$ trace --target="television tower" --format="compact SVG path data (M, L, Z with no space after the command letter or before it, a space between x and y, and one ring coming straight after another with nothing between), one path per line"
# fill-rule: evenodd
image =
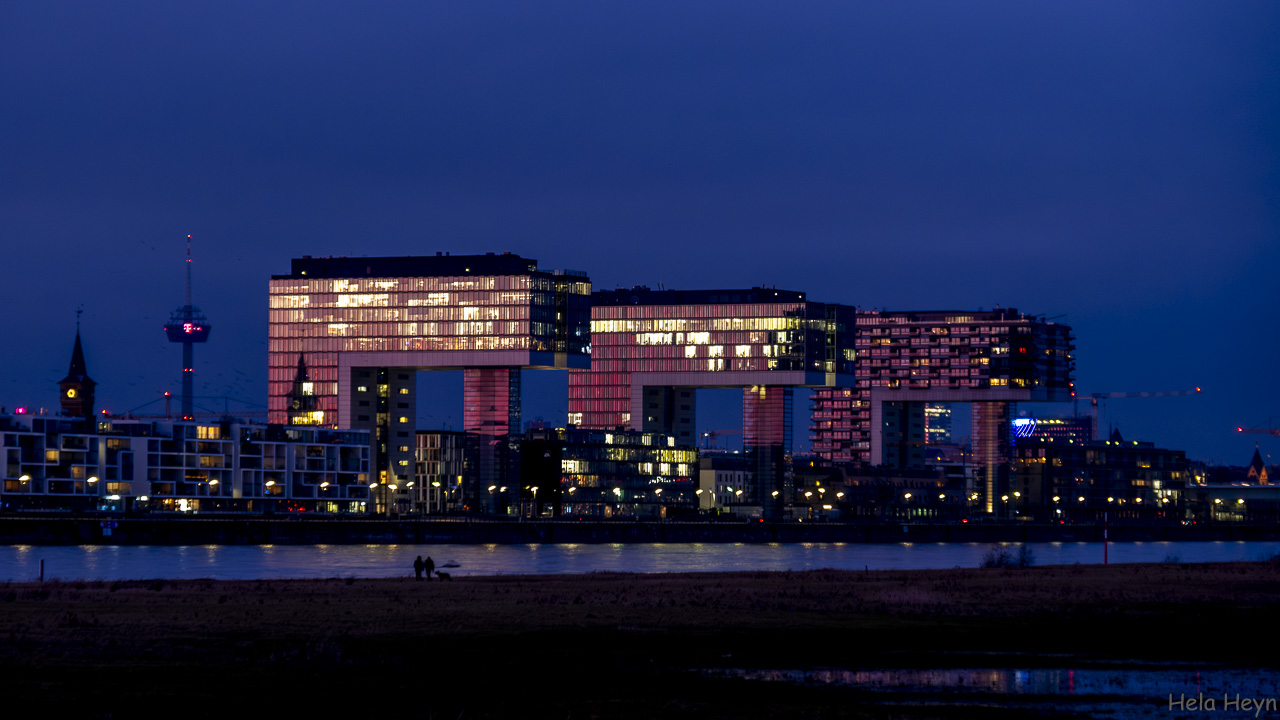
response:
M206 342L211 329L201 311L192 304L191 279L191 237L189 233L187 240L185 304L173 312L164 330L170 342L182 343L183 349L182 392L181 405L183 420L194 420L193 405L193 381L194 371L193 344Z

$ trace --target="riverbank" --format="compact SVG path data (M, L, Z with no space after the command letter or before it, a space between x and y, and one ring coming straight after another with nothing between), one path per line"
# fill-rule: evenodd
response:
M405 520L311 516L268 517L239 515L233 516L67 516L54 514L0 515L0 545L204 545L377 544L692 543L844 542L848 543L947 542L1101 542L1103 525L1054 525L1026 523L910 524L878 522L794 522L616 521L418 518ZM1280 525L1222 524L1111 525L1107 533L1112 541L1280 541Z
M833 684L795 684L732 677L739 670L815 668L1166 667L1171 661L1203 667L1274 668L1273 648L1246 638L1263 638L1280 608L1280 565L1268 562L1054 567L984 570L768 573L616 574L478 577L428 583L407 579L366 580L69 582L0 584L0 667L9 700L35 701L46 714L97 717L196 715L301 713L319 717L593 717L965 717L1037 717L1075 714L1071 699L1031 703L978 695L961 702ZM1150 701L1195 688L1171 686Z

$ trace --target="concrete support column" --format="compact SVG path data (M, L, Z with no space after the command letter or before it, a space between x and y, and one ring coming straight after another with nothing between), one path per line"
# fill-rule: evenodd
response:
M755 467L754 497L743 499L760 503L766 517L774 518L781 517L785 506L791 499L793 487L791 471L793 390L789 387L767 386L753 386L743 389L743 437L744 449L750 458L754 455Z
M1010 431L1009 422L1014 404L1006 402L975 402L971 404L972 411L973 457L975 468L975 483L984 495L983 508L988 515L995 513L1003 507L999 497L1008 491L1008 475L1010 459Z
M489 512L505 511L510 498L518 495L519 478L512 476L512 471L519 466L513 462L509 436L521 432L521 372L519 368L469 368L464 370L464 403L463 426L467 434L468 458L464 496L469 506L483 507Z

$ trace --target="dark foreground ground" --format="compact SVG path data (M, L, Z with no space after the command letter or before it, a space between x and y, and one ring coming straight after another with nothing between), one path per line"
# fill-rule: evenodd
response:
M1066 703L1008 703L996 697L954 704L904 691L872 693L849 686L791 684L720 676L724 669L1044 667L1147 667L1170 661L1254 670L1278 665L1271 639L1280 607L1280 564L1264 563L1085 566L985 570L485 577L426 583L407 579L364 580L56 582L0 585L0 686L10 709L31 705L47 717L377 717L484 718L488 717L859 718L1045 717L1089 714Z

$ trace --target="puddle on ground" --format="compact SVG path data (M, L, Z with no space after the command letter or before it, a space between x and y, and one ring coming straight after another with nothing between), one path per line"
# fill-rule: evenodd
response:
M835 685L870 693L886 704L920 703L962 706L993 702L1048 712L1123 719L1155 717L1172 718L1204 717L1205 713L1239 716L1280 718L1280 672L1265 669L1164 667L1127 669L1090 667L1086 668L872 669L718 669L704 671L713 676L806 685Z

